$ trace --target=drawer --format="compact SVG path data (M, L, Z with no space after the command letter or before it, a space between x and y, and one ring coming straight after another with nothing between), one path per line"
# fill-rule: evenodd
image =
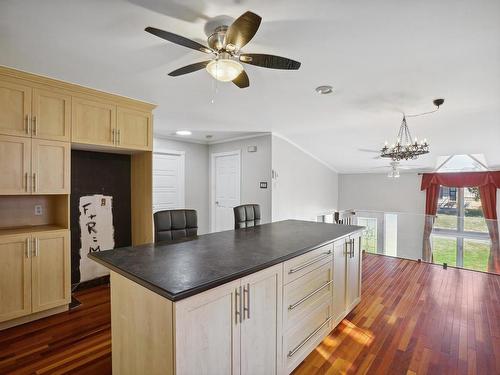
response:
M326 263L332 261L333 247L333 243L331 243L289 260L284 263L284 284L287 284Z
M284 362L286 367L286 373L290 373L297 365L301 363L330 332L332 328L332 307L331 302L320 306L302 321L301 324L288 331L284 336L284 341L283 354L285 358Z
M303 317L307 316L316 308L324 302L333 301L333 266L332 262L327 262L316 269L293 281L283 287L283 297L284 305L283 309L284 317L283 322L285 330L299 323Z

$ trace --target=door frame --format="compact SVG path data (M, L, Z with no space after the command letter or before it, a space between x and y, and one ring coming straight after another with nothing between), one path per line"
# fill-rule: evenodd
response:
M241 202L241 148L233 151L221 152L211 153L210 162L210 202L209 206L210 210L210 226L211 232L215 232L216 228L215 213L215 161L216 157L236 155L238 158L238 178L239 182L238 187L238 197L239 205Z
M154 182L154 159L155 155L172 155L180 157L182 174L180 178L180 183L179 187L180 193L180 201L182 208L186 208L185 199L185 151L181 151L165 149L158 149L153 152L152 161L152 183L153 181L152 188L152 200L154 203L154 193L155 189ZM155 212L154 207L153 208L153 212Z

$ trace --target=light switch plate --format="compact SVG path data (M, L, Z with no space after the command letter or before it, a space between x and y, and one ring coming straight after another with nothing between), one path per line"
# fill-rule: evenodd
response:
M43 215L43 209L42 205L36 205L34 206L35 212L35 216L39 216Z

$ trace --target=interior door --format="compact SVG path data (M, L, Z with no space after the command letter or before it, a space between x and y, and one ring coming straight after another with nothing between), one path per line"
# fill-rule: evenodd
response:
M166 153L161 152L153 154L153 212L169 209L177 209L185 207L184 180L184 163L185 155L182 153Z
M333 295L333 303L332 314L334 323L338 322L338 320L342 318L346 310L346 266L347 268L346 259L346 242L343 240L339 240L334 243L333 270L333 286L334 290Z
M212 230L217 232L232 229L234 228L234 218L233 207L240 205L240 186L241 182L240 175L240 151L235 151L226 153L213 154L212 158L213 190L213 213L212 217L213 221L212 226Z
M16 83L2 79L0 82L0 134L9 135L26 136L31 137L29 122L30 121L32 88L21 83Z
M281 323L282 291L281 287L282 273L282 265L277 265L246 277L241 280L243 295L243 323L241 327L241 347L240 351L241 375L268 374L281 374Z
M31 261L29 254L30 238L24 234L17 236L0 237L0 322L5 321L26 315L31 313Z
M69 242L69 231L57 231L59 232L36 233L32 259L32 294L33 312L41 311L69 303L71 299L70 292L70 265Z
M240 325L239 316L235 314L240 302L239 289L241 281L237 280L195 296L182 300L175 304L175 316L176 332L175 339L176 357L176 374L183 375L197 374L214 375L240 375L239 351L240 345Z
M32 139L32 170L33 174L32 187L32 192L38 194L70 194L70 142L53 141L38 139Z
M30 194L31 168L31 163L30 159L31 151L31 138L8 136L0 135L0 195L11 195Z
M353 248L347 256L347 307L350 311L359 301L361 294L361 265L360 242L361 237L358 235L356 236L351 236L352 243Z
M136 110L117 107L117 145L122 148L144 150L152 150L152 117L151 113Z
M66 141L70 141L71 121L71 95L54 90L34 89L33 94L33 137L44 139Z
M116 138L116 105L109 103L101 102L97 102L80 98L73 97L72 106L72 142L97 145L114 146Z

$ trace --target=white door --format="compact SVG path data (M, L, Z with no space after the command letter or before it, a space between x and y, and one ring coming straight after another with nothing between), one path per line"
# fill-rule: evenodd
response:
M184 152L155 152L153 156L153 212L168 209L176 209L185 207L184 196Z
M220 153L212 154L212 231L218 232L234 228L234 220L233 207L240 205L240 150L232 152Z

